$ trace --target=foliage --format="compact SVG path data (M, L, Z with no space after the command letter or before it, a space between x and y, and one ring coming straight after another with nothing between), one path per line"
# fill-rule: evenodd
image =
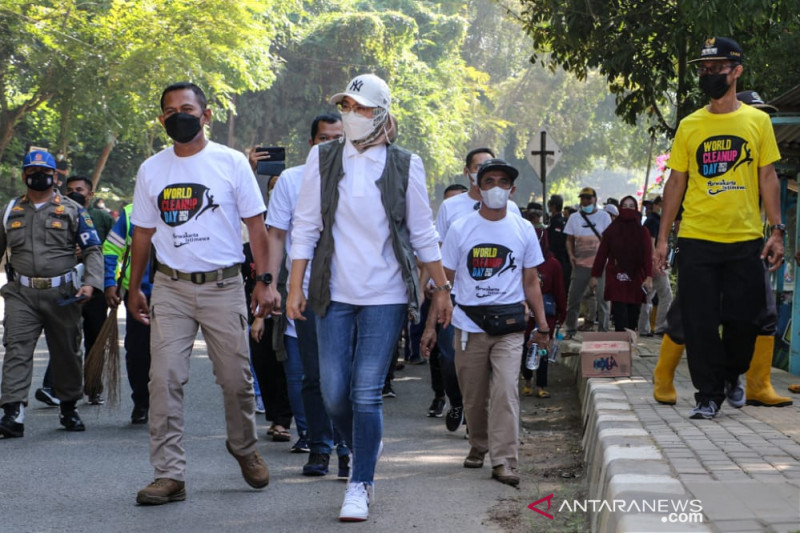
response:
M145 155L154 148L154 136L163 136L154 119L160 113L158 101L161 90L170 83L184 79L192 81L205 88L212 102L223 108L229 107L232 96L240 91L266 88L274 79L274 58L269 48L289 24L286 16L297 7L293 2L270 0L230 2L226 0L110 0L98 2L6 0L0 12L0 82L3 90L0 99L0 132L13 129L23 117L50 102L49 110L59 110L60 126L37 129L28 128L29 141L44 145L68 146L87 141L99 149L117 139L139 145ZM0 156L5 145L0 143Z
M711 35L732 36L742 45L745 55L748 89L765 89L757 81L773 68L775 47L784 45L790 40L796 43L800 25L794 0L673 0L658 2L643 0L623 0L616 2L601 0L520 0L523 6L521 19L534 44L534 59L554 70L558 66L584 80L594 68L605 77L608 88L616 97L616 113L631 125L642 117L651 121L653 131L673 135L679 120L704 100L694 88L694 72L686 63L695 57L704 39ZM792 71L797 71L800 61L796 55L777 60ZM669 120L666 109L674 105L678 108L673 120Z
M234 145L243 149L258 144L281 144L289 146L290 159L299 164L305 159L310 121L317 113L334 111L327 99L344 88L349 79L360 73L373 72L386 80L392 90L392 112L399 122L399 144L421 155L430 176L439 181L459 170L459 157L468 138L474 113L479 106L478 95L489 78L466 65L459 53L466 29L466 20L456 14L444 14L433 5L415 1L359 2L359 11L352 11L351 2L327 2L327 12L319 11L284 49L278 50L285 64L270 90L245 94L238 101ZM215 130L216 137L221 140L224 136Z
M285 145L290 164L302 163L307 152L310 120L317 114L334 110L327 100L358 73L373 72L385 78L392 90L392 111L399 123L399 144L421 155L433 192L456 179L462 180L463 156L475 146L489 146L520 168L518 202L542 188L523 156L529 136L546 124L564 152L548 181L552 191L572 191L583 179L624 183L632 168L643 167L648 155L649 136L642 121L634 128L616 119L614 95L609 95L607 74L587 67L581 74L539 54L547 67L528 61L535 42L521 30L522 12L514 11L522 4L484 0L336 0L279 2L275 0L102 0L87 2L80 0L4 0L0 6L0 164L0 197L19 187L18 162L29 143L66 152L73 173L97 176L105 163L102 185L110 195L129 196L138 164L169 141L157 120L160 91L169 83L187 78L206 89L214 115L209 134L216 140L242 150L254 145ZM784 32L778 37L786 45L794 35Z

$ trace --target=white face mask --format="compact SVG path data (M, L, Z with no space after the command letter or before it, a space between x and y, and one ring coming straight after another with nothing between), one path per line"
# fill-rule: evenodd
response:
M342 123L345 136L352 141L358 141L364 139L370 135L375 130L374 122L374 118L368 118L353 111L345 113L342 113Z
M487 190L482 190L480 191L483 204L492 209L499 209L507 206L507 203L509 199L511 190L509 189L504 189L498 186L497 186Z
M477 184L477 179L478 173L476 172L474 173L468 173L471 185L473 185Z

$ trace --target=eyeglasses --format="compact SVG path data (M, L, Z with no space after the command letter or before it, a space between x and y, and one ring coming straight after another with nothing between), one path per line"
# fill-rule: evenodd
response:
M711 66L707 67L703 66L698 66L698 72L700 76L708 74L718 74L722 73L726 69L732 69L736 66L730 63L726 63L720 64L716 63Z
M342 103L337 104L338 109L343 113L347 113L352 111L357 113L362 114L368 113L373 114L376 108L363 106L359 104L351 105L342 102Z

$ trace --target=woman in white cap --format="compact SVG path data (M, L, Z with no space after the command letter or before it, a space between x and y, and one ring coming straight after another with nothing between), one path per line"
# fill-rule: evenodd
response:
M407 313L417 321L419 313L419 293L416 260L425 265L436 285L434 305L441 323L449 323L452 306L428 199L423 165L419 157L393 144L398 126L390 113L391 95L385 81L370 73L351 79L346 89L329 100L340 107L345 137L313 147L308 156L292 234L292 271L286 309L289 318L303 320L307 300L301 289L306 266L312 261L307 306L316 314L322 392L326 409L353 452L352 474L338 519L345 521L366 521L376 463L382 450L382 387Z

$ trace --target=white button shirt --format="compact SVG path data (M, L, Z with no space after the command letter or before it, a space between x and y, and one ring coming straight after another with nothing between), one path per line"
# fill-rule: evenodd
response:
M360 305L381 305L407 303L409 299L402 277L402 272L393 250L388 220L376 182L384 172L387 150L386 145L374 146L361 153L349 142L345 141L343 160L344 175L338 186L339 197L333 229L334 250L331 263L331 301ZM296 209L292 237L291 259L311 259L323 227L321 211L318 146L310 150L305 166L302 186ZM408 186L406 193L406 224L409 230L411 246L422 263L441 260L437 234L434 226L426 188L423 164L417 155L411 155Z

